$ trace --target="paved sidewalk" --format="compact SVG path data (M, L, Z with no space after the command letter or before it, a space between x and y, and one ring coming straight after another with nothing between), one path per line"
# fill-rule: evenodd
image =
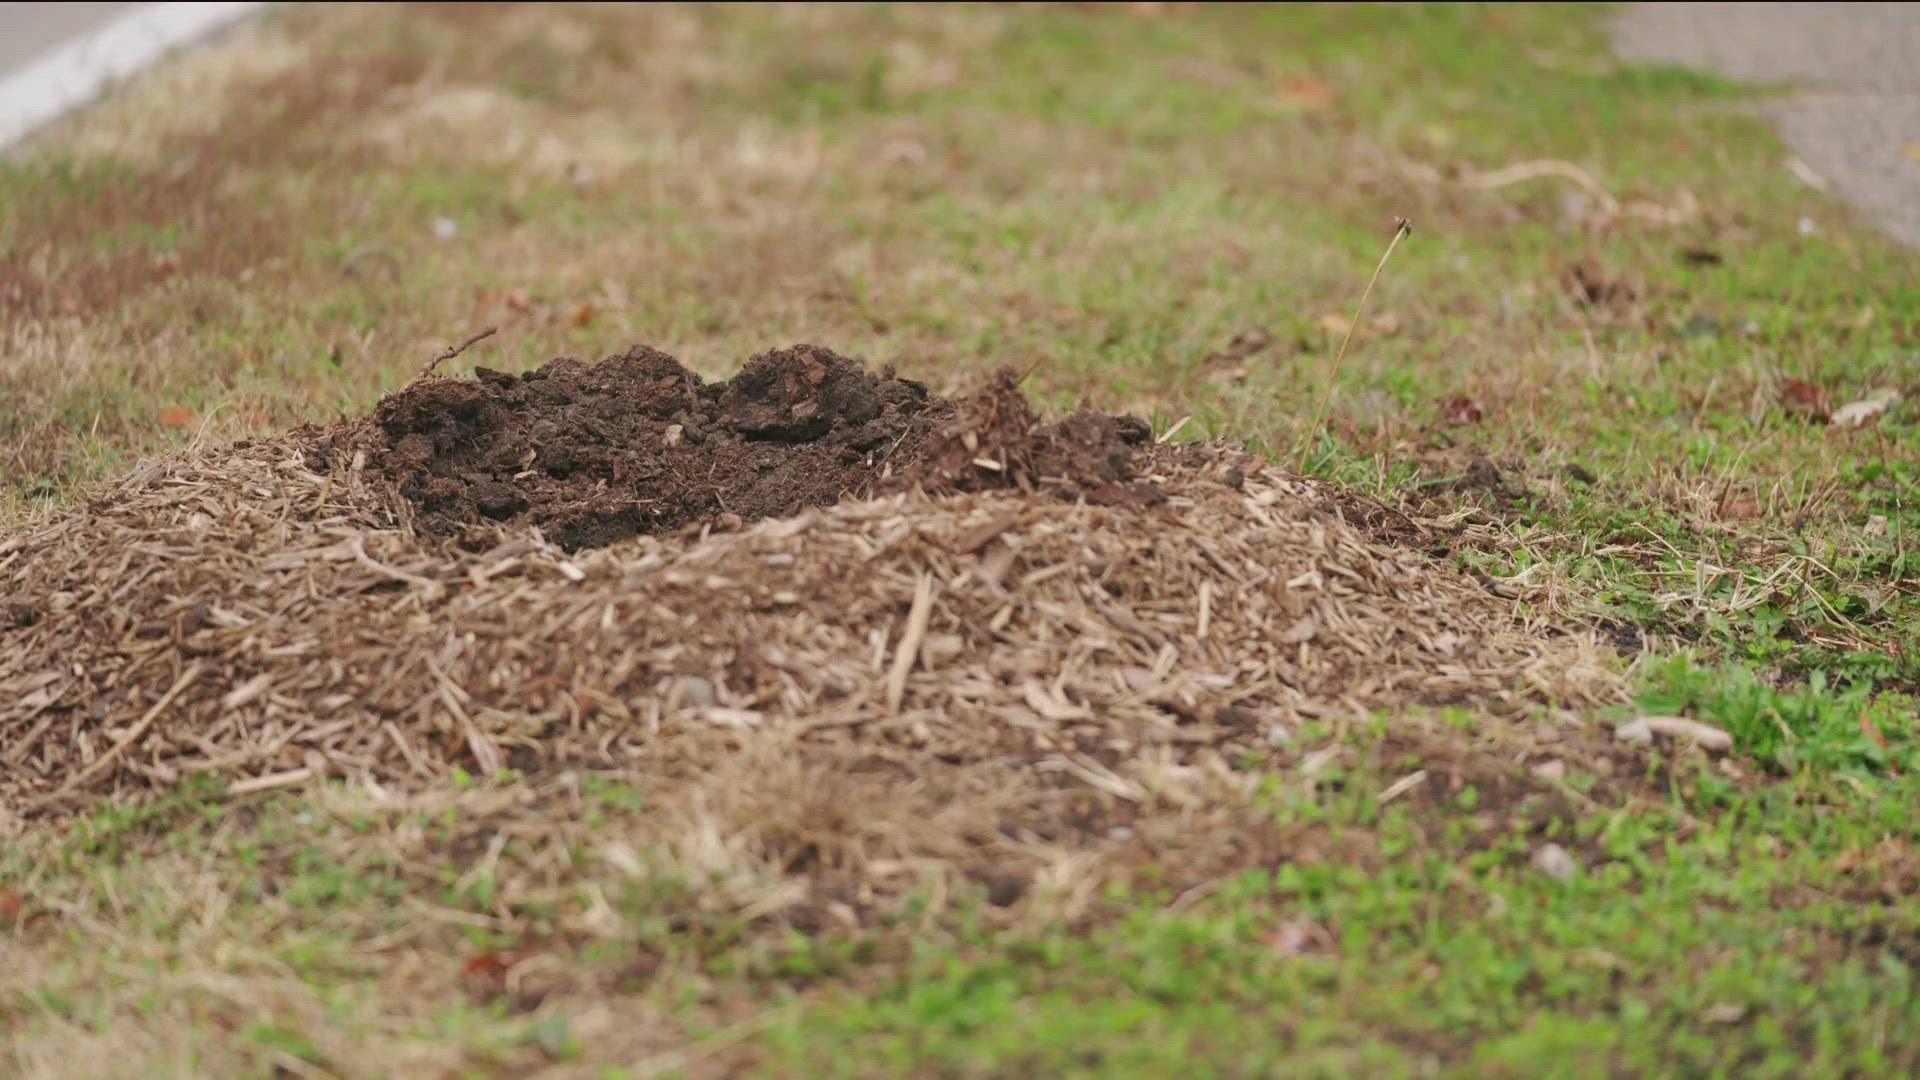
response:
M0 2L0 79L24 66L47 49L104 25L133 5L129 3L104 2L40 3Z
M146 3L0 3L0 152L4 152L46 124L94 100L115 83L143 71L172 49L187 45L262 8L259 0L171 0Z
M1632 3L1621 14L1614 29L1617 49L1625 59L1709 69L1742 81L1799 86L1799 92L1764 105L1797 155L1839 195L1862 207L1870 218L1904 241L1920 247L1920 5L1894 3Z

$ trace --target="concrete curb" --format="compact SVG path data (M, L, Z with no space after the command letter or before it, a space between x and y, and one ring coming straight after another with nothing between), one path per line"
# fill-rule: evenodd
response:
M0 80L0 152L10 148L34 131L71 110L94 100L115 83L151 66L169 52L231 24L268 6L258 0L234 2L163 2L142 4L86 35L63 42Z

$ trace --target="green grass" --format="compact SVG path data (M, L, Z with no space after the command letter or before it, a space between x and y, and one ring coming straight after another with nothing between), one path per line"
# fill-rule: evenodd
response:
M1920 1048L1904 1034L1920 1016L1913 967L1920 917L1904 899L1920 869L1907 837L1916 781L1843 755L1811 753L1789 778L1733 775L1697 755L1575 765L1553 780L1473 751L1470 731L1457 725L1411 752L1401 723L1384 721L1346 735L1306 731L1293 765L1277 770L1246 824L1278 856L1191 887L1174 864L1135 863L1111 875L1074 919L995 921L981 891L964 889L929 921L923 904L856 928L805 933L715 909L710 885L665 865L624 873L597 858L598 845L630 833L645 812L644 793L614 779L592 780L577 817L549 796L522 812L524 846L497 864L515 894L504 900L472 867L510 782L439 801L440 809L383 809L351 793L228 808L208 789L141 811L105 810L80 821L65 840L0 862L0 889L25 894L37 918L112 925L117 932L0 995L0 1013L14 1029L93 1032L185 1015L204 1023L244 1022L239 1043L189 1053L192 1072L269 1066L279 1052L331 1070L360 1071L380 1038L443 1038L442 1054L483 1072L545 1060L608 1060L606 1032L580 1037L571 1018L609 1001L632 1015L672 1018L691 1062L750 1049L742 1064L767 1075L1136 1075L1183 1067L1214 1075L1639 1074L1900 1075L1920 1064ZM1647 692L1650 706L1706 694L1699 715L1728 725L1747 749L1742 717L1767 695L1674 662ZM530 1002L459 989L495 958L523 951L562 961L572 992ZM1848 697L1810 688L1762 706L1812 730L1847 707ZM183 977L212 967L276 1007L204 1004ZM1564 883L1535 870L1531 855L1544 843L1561 844L1580 869ZM618 925L589 931L581 917L597 899L611 903ZM1439 777L1381 798L1408 770L1424 767ZM1300 762L1333 746L1340 763L1307 776ZM530 884L542 864L572 867L547 889ZM198 917L212 896L230 903L217 924ZM753 1003L745 1018L727 1018L727 1003Z
M1871 682L1857 682L1843 692L1830 691L1825 670L1815 669L1802 686L1783 690L1760 683L1750 670L1736 666L1705 668L1683 654L1650 669L1638 703L1647 713L1695 715L1725 729L1753 762L1783 776L1874 774L1911 771L1916 764L1912 722L1914 699L1902 694L1875 694ZM1887 731L1893 731L1893 743L1883 746ZM1883 733L1877 739L1866 729Z
M1158 910L1167 897L1116 896L1117 920L1091 935L1053 930L918 943L893 961L874 992L829 997L779 1024L768 1036L789 1068L812 1075L1160 1075L1197 1068L1209 1075L1422 1075L1445 1063L1462 1075L1730 1074L1783 1076L1899 1073L1913 1067L1913 1049L1898 1033L1920 1014L1910 957L1865 942L1912 939L1912 916L1837 898L1852 887L1832 859L1902 825L1911 786L1875 792L1869 812L1841 812L1766 796L1677 840L1684 811L1655 806L1591 817L1556 834L1591 862L1564 886L1528 868L1526 829L1475 835L1433 823L1430 811L1376 810L1367 804L1379 788L1362 782L1357 793L1312 792L1281 803L1278 816L1361 833L1385 861L1378 869L1333 865L1240 873L1195 910L1169 917ZM1286 927L1309 925L1306 951L1292 952Z
M16 956L0 1014L19 1071L157 1075L575 1069L699 1075L1910 1075L1918 1070L1914 828L1920 621L1912 556L1920 419L1908 395L1872 427L1836 430L1787 409L1781 381L1807 380L1840 405L1879 389L1913 390L1920 347L1920 263L1790 176L1747 91L1695 73L1606 66L1600 9L1541 5L1277 5L1133 16L1123 8L853 7L568 10L529 22L457 9L285 10L267 28L293 66L211 78L228 120L210 133L180 129L177 84L142 85L0 169L0 273L32 287L0 303L0 520L50 512L143 454L183 443L363 411L443 345L493 321L503 329L459 361L509 369L651 341L716 376L759 348L811 339L954 390L996 365L1036 366L1028 388L1054 406L1087 399L1293 461L1421 516L1464 520L1440 554L1518 590L1523 614L1563 626L1605 622L1643 643L1636 708L1692 716L1733 734L1727 760L1614 746L1611 714L1562 720L1479 707L1301 734L1233 836L1185 837L1153 856L1099 863L1003 911L974 884L809 930L753 916L723 872L691 870L655 833L655 791L621 778L584 778L576 794L485 778L399 806L344 789L228 800L215 783L28 833L0 858L0 956ZM1446 176L1545 158L1574 162L1620 198L1698 210L1678 225L1599 221L1553 178L1478 191ZM1415 221L1369 306L1398 327L1355 339L1323 433L1307 431L1339 341L1321 320L1348 314L1398 215ZM1582 262L1632 298L1586 305L1565 284ZM1532 866L1548 842L1582 866L1565 884ZM1307 76L1332 89L1326 108L1302 107L1282 87ZM1430 776L1383 806L1379 794L1419 768ZM393 138L370 137L368 115L401 119ZM194 428L161 427L170 406L192 410ZM1477 422L1449 421L1452 399L1475 402ZM1461 486L1483 459L1500 482Z

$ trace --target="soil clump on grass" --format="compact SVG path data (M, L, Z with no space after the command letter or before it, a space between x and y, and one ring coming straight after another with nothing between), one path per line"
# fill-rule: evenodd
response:
M370 462L418 509L417 526L431 534L456 535L495 523L535 526L569 552L701 524L734 526L914 483L939 492L1051 487L1104 502L1152 499L1150 491L1131 488L1134 449L1148 442L1149 430L1140 420L1082 412L1055 425L1041 422L1007 373L967 402L953 403L886 369L876 374L826 348L800 345L755 356L726 383L707 383L666 353L641 345L591 365L563 357L519 376L480 368L473 379L432 378L411 385L381 402L372 419L385 440Z

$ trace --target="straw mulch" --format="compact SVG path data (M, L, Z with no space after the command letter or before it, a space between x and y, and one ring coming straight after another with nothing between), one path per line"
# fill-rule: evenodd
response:
M1102 506L1036 493L896 494L762 522L735 532L645 538L569 556L527 530L464 546L415 534L406 504L368 463L369 426L355 422L151 462L85 506L0 542L0 817L35 818L213 773L241 793L345 776L410 787L466 772L613 765L692 777L750 740L892 759L1041 770L1127 798L1141 782L1127 764L1144 753L1221 772L1274 753L1303 719L1423 703L1611 700L1619 688L1583 636L1549 637L1467 576L1345 522L1332 492L1227 451L1151 449L1143 469L1166 501Z

